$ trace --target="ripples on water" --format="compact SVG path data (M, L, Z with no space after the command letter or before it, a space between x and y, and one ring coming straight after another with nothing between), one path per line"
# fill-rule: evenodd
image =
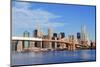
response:
M88 61L95 61L96 60L96 56L94 55L96 55L96 51L94 50L77 50L75 51L53 51L39 52L34 52L22 53L12 52L11 64L14 65L22 65L37 64L41 64L54 63L58 63L69 62L73 62Z

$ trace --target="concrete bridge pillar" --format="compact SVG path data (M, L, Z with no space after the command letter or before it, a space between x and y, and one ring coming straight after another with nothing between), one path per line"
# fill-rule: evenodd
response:
M49 49L52 49L52 42L49 42Z
M73 39L71 46L71 50L75 50L76 49L75 42Z
M55 49L57 49L57 42L55 42ZM57 40L57 38L54 39Z
M63 48L66 48L66 44L63 44Z
M23 46L22 41L18 41L17 47L17 51L20 52L23 50Z
M71 50L71 44L68 45L68 50Z
M73 41L72 43L68 45L68 50L75 50L76 48L75 43Z
M75 50L76 48L75 43L73 43L72 46L72 50Z
M32 49L35 47L35 42L31 41L30 40L30 44L29 48Z
M43 45L42 44L42 40L40 43L40 46L41 50Z

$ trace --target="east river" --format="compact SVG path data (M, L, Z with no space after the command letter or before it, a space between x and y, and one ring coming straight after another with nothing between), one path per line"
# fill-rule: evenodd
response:
M91 61L95 61L96 59L96 50L81 50L69 51L65 50L67 51L52 51L38 52L28 52L24 53L12 52L11 57L11 63L12 67L14 65L31 65L34 64L32 65L39 64L44 64L59 63L63 63L76 62L80 62Z

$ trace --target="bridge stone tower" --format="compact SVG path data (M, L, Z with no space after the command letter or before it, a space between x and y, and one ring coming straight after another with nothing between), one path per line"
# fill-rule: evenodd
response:
M76 43L75 36L73 35L69 35L68 40L69 38L69 42L70 44L68 46L68 50L75 50L76 48Z
M18 53L19 52L23 51L23 45L22 41L18 41L17 48Z

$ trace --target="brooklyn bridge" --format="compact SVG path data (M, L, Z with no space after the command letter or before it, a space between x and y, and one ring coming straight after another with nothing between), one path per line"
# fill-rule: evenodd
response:
M13 47L12 45L13 50L19 51L23 51L27 50L32 51L38 51L42 50L40 51L45 50L43 51L48 50L53 50L62 49L71 50L75 50L76 49L76 45L79 43L77 41L73 39L74 40L62 39L58 40L56 39L54 40L50 39L46 39L31 37L12 37L12 43ZM25 46L26 45L28 46Z

